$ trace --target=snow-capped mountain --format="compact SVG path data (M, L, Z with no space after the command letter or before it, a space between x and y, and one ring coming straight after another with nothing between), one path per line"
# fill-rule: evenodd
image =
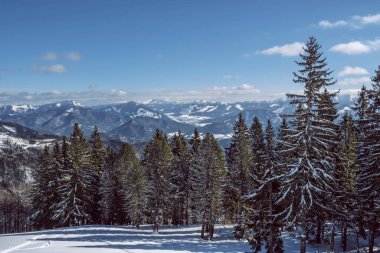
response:
M58 136L46 134L42 134L37 131L28 128L16 123L6 122L0 121L0 150L6 146L12 145L17 146L25 150L33 148L38 149L42 149L45 145L49 145L58 139Z
M203 134L210 132L219 140L228 140L231 136L234 123L241 112L249 126L252 121L253 117L257 116L265 127L267 120L271 120L274 126L278 126L281 120L280 115L292 112L294 108L285 100L267 101L256 101L233 103L198 101L187 103L183 103L153 100L145 104L134 102L87 107L75 101L66 101L38 106L26 105L8 105L0 107L0 120L17 123L44 133L63 135L69 135L75 122L79 123L85 134L89 136L95 125L99 128L103 135L109 139L117 139L136 143L149 141L156 129L160 129L167 133L169 137L180 130L185 136L190 137L195 127ZM338 114L351 111L352 100L347 96L338 96Z

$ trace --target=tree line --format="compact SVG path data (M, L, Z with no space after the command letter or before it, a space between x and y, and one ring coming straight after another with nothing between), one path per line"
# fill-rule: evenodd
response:
M352 115L348 114L338 117L335 98L338 93L328 90L336 83L316 39L311 37L307 42L300 60L296 62L300 69L294 73L294 83L302 85L303 92L299 94L286 94L294 108L294 113L282 116L281 126L276 132L269 120L264 127L256 116L249 127L241 113L235 123L230 145L224 152L212 134L208 133L203 136L196 130L188 141L180 131L170 139L158 129L152 139L146 146L141 157L137 155L132 145L124 143L118 151L104 145L96 127L87 141L79 125L75 123L71 136L50 148L46 147L33 174L35 180L31 189L32 209L31 221L34 227L39 229L86 224L132 224L138 228L140 224L153 224L154 231L158 232L161 224L185 225L197 223L202 224L201 237L205 239L213 239L215 223L236 223L235 238L248 240L254 252L259 252L265 244L266 252L284 252L281 231L285 228L292 230L300 241L300 253L306 252L306 241L320 243L327 240L334 251L337 231L341 232L341 247L344 252L347 248L348 230L356 234L358 248L359 237L368 237L369 252L373 252L375 239L378 235L380 219L380 67L374 73L371 88L362 87Z

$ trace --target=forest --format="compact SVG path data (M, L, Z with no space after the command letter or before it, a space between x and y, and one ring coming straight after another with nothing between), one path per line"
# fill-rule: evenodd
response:
M372 79L372 87L362 87L353 109L354 113L338 116L336 108L336 97L338 93L332 88L336 82L318 43L314 37L310 37L298 61L293 83L304 90L299 94L286 94L294 108L293 114L282 115L282 122L279 129L274 129L270 120L262 124L256 116L252 122L246 122L242 114L237 118L229 147L223 150L211 133L201 134L196 128L191 138L187 139L180 131L170 139L159 128L140 156L131 144L125 143L117 150L104 144L101 138L99 129L95 127L90 138L86 139L80 128L80 122L74 124L72 134L51 146L46 146L33 168L31 185L18 196L3 195L0 201L0 232L6 233L90 224L134 225L137 229L143 224L153 224L154 232L159 233L161 224L181 225L202 224L200 237L206 240L213 240L215 224L235 224L235 238L245 240L251 245L253 252L259 252L264 246L269 253L284 252L281 230L292 230L300 241L300 253L306 252L306 243L311 241L319 245L323 240L328 240L332 250L339 243L343 252L347 250L348 232L367 239L370 253L374 252L375 239L380 235L380 66L376 69ZM338 232L342 235L340 242L334 238Z

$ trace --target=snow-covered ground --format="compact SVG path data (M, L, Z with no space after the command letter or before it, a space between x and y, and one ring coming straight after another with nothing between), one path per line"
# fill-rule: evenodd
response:
M86 226L65 228L33 232L13 234L0 235L0 253L7 253L14 252L21 253L25 252L30 253L37 252L46 253L87 252L92 253L111 252L144 253L208 253L206 252L215 253L252 252L249 245L246 241L236 241L232 235L232 227L217 226L215 232L215 238L211 241L200 240L200 226L167 227L162 227L158 234L153 233L150 225L143 226L138 230L134 228L125 226L99 226ZM284 241L284 249L286 253L295 253L299 252L299 241L286 232L281 235ZM324 252L329 252L328 245L307 245L307 253ZM349 239L349 252L356 252L353 238ZM336 252L342 252L339 248L339 239L337 238L336 245ZM376 247L374 252L380 252L380 248ZM369 252L363 247L360 252ZM264 246L261 252L265 252ZM365 240L361 242L365 245Z
M144 226L139 230L130 227L122 226L82 226L80 227L75 227L17 234L0 235L0 253L4 253L15 252L19 253L26 252L30 253L37 252L55 253L78 252L89 252L93 253L108 252L119 252L140 253L145 252L154 253L158 252L163 253L219 252L223 253L240 252L249 252L251 247L245 242L240 242L233 239L231 227L227 227L217 226L214 240L208 241L199 239L200 235L200 226L178 227L163 227L158 234L153 234L150 226Z

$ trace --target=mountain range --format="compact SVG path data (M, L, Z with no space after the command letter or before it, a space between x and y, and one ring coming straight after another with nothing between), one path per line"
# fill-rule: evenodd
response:
M190 137L196 127L202 135L210 131L222 143L226 143L231 138L234 123L241 112L249 126L256 115L264 125L269 119L277 127L280 123L282 114L291 113L294 108L285 99L272 101L254 101L229 103L219 102L197 101L189 103L172 102L155 100L146 103L130 102L115 104L92 106L84 106L75 101L65 101L37 106L31 105L10 105L0 106L0 121L20 124L40 133L58 135L70 135L74 123L78 122L86 136L90 136L94 126L98 126L105 140L126 141L136 144L150 141L156 129L161 129L170 137L180 130L186 137ZM349 111L353 102L350 96L337 96L339 114Z

